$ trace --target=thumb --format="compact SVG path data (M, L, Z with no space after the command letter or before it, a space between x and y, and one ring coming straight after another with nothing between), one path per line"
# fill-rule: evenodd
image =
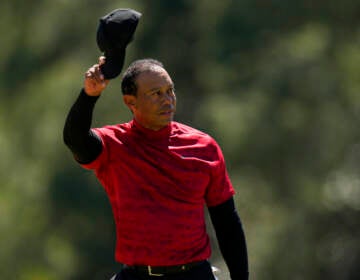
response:
M105 64L106 60L106 57L104 56L100 56L99 59L99 65L101 65Z

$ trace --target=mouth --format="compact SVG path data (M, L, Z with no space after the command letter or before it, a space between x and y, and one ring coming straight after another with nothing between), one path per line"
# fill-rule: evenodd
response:
M163 110L165 111L162 111L161 110L160 115L165 116L170 116L174 114L176 112L173 110Z
M175 112L175 108L172 106L164 106L164 107L160 109L160 114L173 114Z
M159 114L163 115L171 115L175 112L171 110L172 111L164 111Z

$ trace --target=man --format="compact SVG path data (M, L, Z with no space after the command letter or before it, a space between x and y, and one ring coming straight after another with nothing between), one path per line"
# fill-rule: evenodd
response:
M85 168L93 170L106 191L112 207L116 228L117 239L115 257L121 265L121 271L116 275L116 279L127 280L152 279L183 280L208 280L215 279L208 261L211 252L204 216L204 204L208 207L210 215L224 259L229 269L232 280L241 280L248 279L248 268L246 244L241 222L234 205L234 190L229 179L220 147L210 136L186 125L173 121L176 108L176 99L173 81L161 63L152 59L139 60L130 65L123 75L122 83L123 101L133 114L133 118L130 122L91 129L92 112L96 102L108 84L101 71L101 67L105 62L105 58L101 56L99 63L89 68L85 75L84 87L68 115L64 129L64 141L73 153L76 160Z

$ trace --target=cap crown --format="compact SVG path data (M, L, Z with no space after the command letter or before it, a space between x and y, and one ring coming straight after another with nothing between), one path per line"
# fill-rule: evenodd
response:
M106 15L101 18L99 24L97 34L97 42L99 47L101 51L105 52L112 51L115 49L121 49L126 48L127 45L131 40L138 24L141 14L135 10L129 9L117 9Z

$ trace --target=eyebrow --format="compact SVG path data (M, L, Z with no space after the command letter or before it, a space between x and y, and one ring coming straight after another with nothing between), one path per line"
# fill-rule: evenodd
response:
M146 93L148 93L156 91L162 88L160 87L156 87L154 88L153 88L145 92ZM174 83L171 83L169 87L170 88L174 88Z

